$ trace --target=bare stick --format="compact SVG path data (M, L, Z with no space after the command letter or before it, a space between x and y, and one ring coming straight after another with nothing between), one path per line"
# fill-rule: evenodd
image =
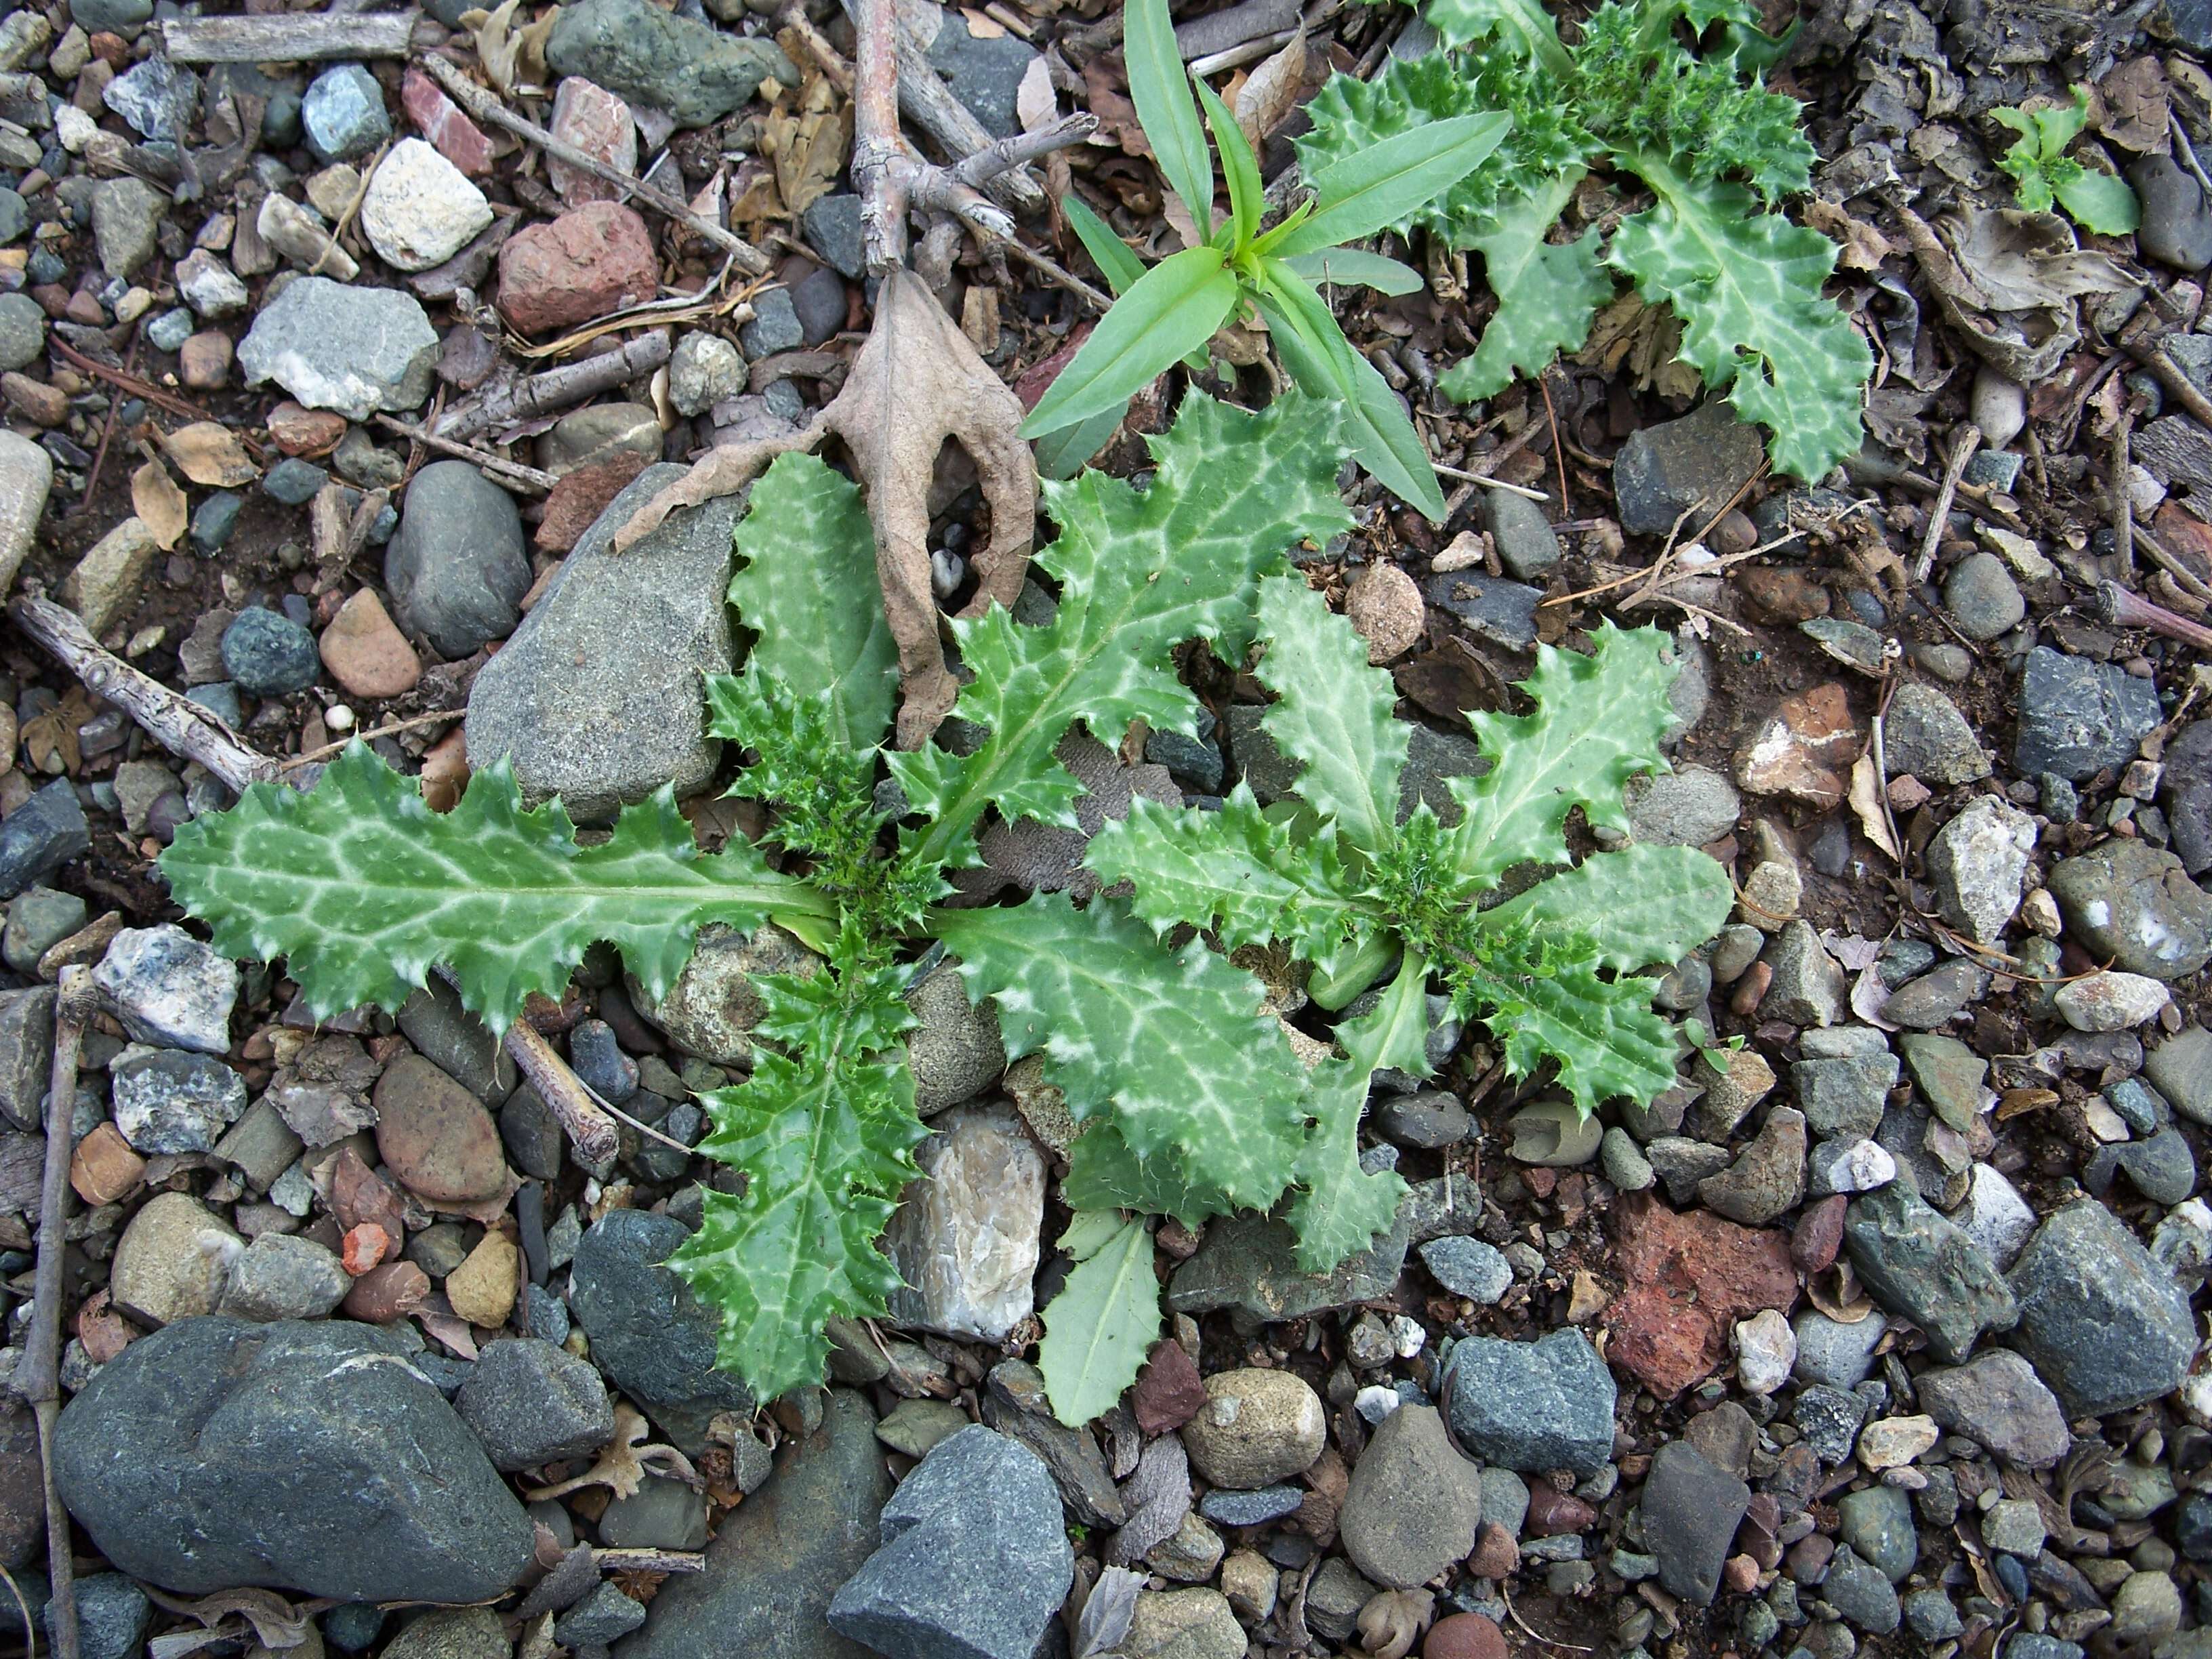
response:
M2124 404L2114 428L2108 505L2115 539L2118 568L2123 578L2131 579L2136 569L2134 531L2129 477L2131 470L2131 429L2137 409L2133 398Z
M2133 526L2133 539L2167 574L2184 592L2201 603L2212 604L2212 588L2166 546L2147 526L2137 524Z
M897 119L898 69L894 0L856 0L857 64L854 99L856 131L850 171L861 200L866 268L878 275L902 266L906 260L909 204L907 170L896 165L905 155Z
M951 179L975 188L981 186L1011 169L1088 139L1098 128L1097 118L1088 112L1079 112L1059 118L1033 132L1020 132L1000 139L945 170Z
M585 1085L545 1039L526 1019L519 1019L510 1027L502 1046L562 1127L574 1146L580 1163L602 1164L618 1151L618 1134L615 1123L597 1108ZM442 967L436 971L450 981L451 977Z
M620 349L542 372L489 390L473 403L448 412L435 427L436 435L459 444L496 427L526 422L568 407L586 398L651 373L669 361L672 347L667 332L658 329L633 337ZM544 476L549 489L553 481L549 474Z
M537 143L549 156L630 192L638 201L680 222L727 254L750 276L765 275L770 264L759 250L722 227L694 212L685 202L555 137L541 126L510 111L495 94L466 77L453 63L434 54L425 54L418 60L424 70L471 115Z
M2212 428L2212 403L2191 383L2159 343L2130 346L2130 355L2158 380L2163 390L2182 406L2186 412L2202 424Z
M73 1558L68 1516L60 1501L53 1470L53 1438L59 1410L58 1376L66 1223L69 1212L71 1136L82 1036L94 1004L89 967L73 963L60 973L46 1117L46 1139L32 1320L26 1353L15 1375L14 1388L34 1409L43 1469L51 1589L51 1634L56 1659L77 1659L79 1634L72 1587Z
M1911 576L1915 583L1926 581L1931 570L1940 540L1948 519L1952 501L1958 490L1964 470L1983 440L1979 428L1969 422L1952 451L1930 514Z
M325 13L176 18L157 24L168 58L179 64L258 64L407 58L416 15L412 11L369 15L345 15Z
M703 1552L673 1551L644 1547L592 1547L592 1559L594 1565L611 1571L646 1571L671 1574L690 1574L703 1571L705 1558Z
M2112 581L2103 582L2098 587L2093 606L2104 622L2118 627L2139 627L2190 646L2201 652L2212 653L2212 629L2145 599Z
M951 156L962 160L991 147L994 137L952 93L928 60L928 42L921 36L919 16L897 5L896 0L884 0L891 63L887 71L895 85L894 114L900 110ZM1029 173L1017 167L993 179L988 194L1016 212L1027 214L1042 211L1048 204L1042 189ZM845 0L862 40L868 34L863 13L872 0ZM857 79L865 88L866 46L855 48L863 63ZM886 126L894 141L898 137L895 118Z
M380 425L438 453L472 462L498 482L512 489L540 494L548 493L557 481L555 474L514 462L488 450L434 434L419 427L380 413L374 417Z
M75 612L45 599L25 595L9 605L9 613L19 628L48 651L94 694L120 708L168 750L201 763L235 791L277 776L276 763L251 747L216 714L156 682L98 645Z

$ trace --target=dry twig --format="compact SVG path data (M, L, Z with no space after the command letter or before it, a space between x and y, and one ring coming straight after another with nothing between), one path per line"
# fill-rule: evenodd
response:
M1952 448L1911 574L1914 583L1925 582L1930 573L1943 531L1948 524L1953 499L1958 491L1965 468L1984 439L1979 428L1968 422Z

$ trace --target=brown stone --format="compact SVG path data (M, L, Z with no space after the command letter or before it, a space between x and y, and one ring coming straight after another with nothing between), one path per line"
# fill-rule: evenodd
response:
M444 1289L455 1314L473 1326L494 1330L505 1326L520 1290L521 1263L519 1249L505 1233L495 1228L488 1231L474 1249L446 1279Z
M1836 806L1846 791L1844 775L1865 746L1865 732L1855 724L1844 686L1832 681L1785 697L1757 726L1750 740L1735 755L1736 781L1753 793L1779 795L1806 801L1825 810Z
M1466 1559L1468 1571L1479 1578L1502 1579L1511 1576L1519 1568L1520 1553L1514 1535L1498 1522L1485 1522L1480 1531L1475 1547Z
M96 1206L118 1201L138 1184L145 1168L145 1159L132 1149L112 1121L103 1121L79 1141L71 1158L70 1174L72 1187L87 1205Z
M341 1306L349 1317L376 1324L390 1323L419 1309L430 1294L431 1284L422 1267L404 1260L386 1263L357 1278Z
M544 551L564 554L569 552L615 496L651 464L651 459L640 452L618 451L605 460L579 467L560 476L547 496L534 538L535 544Z
M1523 1528L1530 1536L1555 1536L1578 1534L1596 1524L1597 1512L1589 1504L1570 1494L1540 1483L1531 1486L1530 1499Z
M179 351L179 374L185 386L194 390L210 391L221 389L228 380L234 349L229 335L212 329L191 335L183 343Z
M1833 1264L1840 1249L1848 1199L1844 1194L1831 1194L1806 1206L1791 1236L1790 1252L1793 1263L1806 1275L1819 1273Z
M410 67L403 78L400 100L409 118L435 149L464 174L480 178L492 172L494 156L490 141L477 125L420 70Z
M577 150L627 173L635 173L638 157L635 122L628 104L619 96L580 76L569 76L556 86L550 125L551 133ZM615 185L595 175L549 157L546 168L547 180L565 202L574 204L618 199L620 192Z
M374 590L363 587L347 599L319 637L320 659L341 686L352 696L372 701L396 697L414 688L421 676L421 664L413 648L395 625Z
M1345 598L1345 616L1367 645L1369 663L1374 665L1388 663L1413 647L1423 635L1426 610L1419 590L1410 576L1395 565L1376 561L1367 564L1350 584Z
M1422 1645L1422 1659L1508 1659L1509 1649L1500 1627L1486 1615L1461 1612L1440 1619L1430 1630Z
M510 238L499 255L498 307L510 325L525 334L550 331L587 322L609 312L654 298L659 276L650 234L642 219L632 210L611 202L592 202L572 210L549 223L529 227Z
M1723 1569L1723 1582L1731 1592L1740 1595L1748 1595L1757 1589L1760 1569L1758 1563L1751 1556L1741 1554L1728 1559Z
M49 428L60 425L68 419L68 397L59 388L18 372L11 371L0 377L0 395L3 395L7 404L35 424Z
M378 1081L373 1097L378 1114L376 1139L384 1166L408 1188L433 1203L464 1204L498 1196L508 1180L499 1133L494 1120L474 1095L425 1058L410 1054L396 1060Z
M349 1231L365 1225L375 1226L394 1244L406 1236L403 1206L395 1188L376 1171L369 1168L353 1147L346 1146L338 1152L330 1169L327 1200L338 1226Z
M1669 1400L1712 1373L1727 1354L1729 1332L1735 1322L1770 1307L1786 1312L1796 1298L1797 1278L1790 1259L1788 1237L1778 1231L1743 1227L1706 1212L1674 1212L1649 1193L1625 1197L1617 1207L1615 1265L1627 1285L1607 1312L1608 1362L1634 1376L1659 1397Z
M1803 570L1791 567L1778 568L1745 566L1735 572L1735 583L1745 596L1755 615L1771 623L1790 625L1828 615L1831 604L1829 592Z
M1148 1438L1177 1431L1194 1419L1206 1401L1206 1392L1197 1368L1180 1343L1164 1339L1155 1345L1135 1383L1131 1402L1139 1430Z
M277 404L267 416L266 425L272 441L287 456L313 458L328 453L343 438L349 424L343 416L330 411L309 410L290 401Z

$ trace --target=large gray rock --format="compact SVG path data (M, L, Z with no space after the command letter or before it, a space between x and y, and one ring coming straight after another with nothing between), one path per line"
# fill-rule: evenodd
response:
M2197 1332L2188 1298L2125 1224L2097 1200L2085 1196L2049 1217L2027 1244L2008 1277L2021 1310L2016 1344L2072 1418L2105 1415L2162 1397L2184 1382L2197 1349Z
M2212 959L2212 898L2190 878L2175 855L2133 839L2115 838L2054 866L2048 886L2062 908L2069 932L2099 962L2126 972L2171 981L2193 973Z
M2019 715L2014 757L2016 770L2031 778L2048 771L2077 783L2104 768L2123 766L2135 753L2137 742L2160 721L2163 714L2152 681L2130 676L2117 665L2098 663L2039 646L2028 653L2023 669L2016 705Z
M648 468L616 497L580 540L551 586L501 653L478 673L471 691L465 728L471 764L479 768L507 756L525 794L534 800L558 793L578 822L604 822L620 807L672 782L679 794L696 791L712 775L720 745L706 735L702 678L732 668L732 642L725 596L741 497L725 497L676 514L618 557L609 550L615 529L684 469L665 464Z
M2047 1468L2063 1456L2072 1443L2063 1412L2056 1398L2022 1356L2008 1350L1991 1350L1960 1368L1928 1370L1915 1380L1921 1406L1938 1424L1981 1444L2004 1462L2027 1468Z
M533 1562L532 1523L447 1401L380 1330L352 1322L252 1324L224 1318L193 1318L153 1331L108 1363L63 1411L56 1439L55 1473L65 1504L108 1559L132 1576L187 1595L260 1585L352 1601L478 1601L505 1592Z
M1688 1441L1677 1439L1662 1446L1653 1460L1640 1499L1646 1541L1658 1559L1660 1581L1668 1592L1698 1606L1710 1606L1717 1591L1730 1543L1748 1505L1751 1490L1739 1476L1717 1468Z
M412 410L429 395L440 339L419 302L401 290L352 286L320 276L300 276L259 313L237 352L238 361L249 386L273 379L307 407L332 410L362 422L379 410Z
M1346 1553L1366 1577L1399 1589L1418 1588L1470 1552L1483 1516L1480 1472L1450 1444L1439 1413L1431 1407L1404 1404L1382 1420L1354 1467L1338 1525Z
M938 1444L902 1484L880 1513L881 1545L831 1601L828 1617L833 1630L897 1659L1030 1659L1073 1582L1073 1553L1066 1538L1059 1495L1042 1462L1027 1448L990 1429L974 1425Z
M700 1304L686 1281L661 1264L690 1235L682 1222L665 1215L622 1208L611 1212L586 1232L578 1243L572 1269L569 1305L589 1340L593 1359L617 1388L647 1408L697 1404L747 1413L753 1406L750 1393L734 1375L714 1369L719 1321L714 1310Z
M594 1452L613 1437L613 1410L604 1383L592 1364L544 1340L532 1338L491 1342L484 1347L455 1398L462 1418L483 1441L496 1468L517 1471Z
M1921 1326L1936 1358L1954 1365L1965 1359L1983 1332L2009 1330L2020 1316L2013 1294L1987 1255L1974 1241L1899 1182L1853 1200L1845 1216L1844 1244L1853 1265L1876 1302Z
M547 62L562 76L580 76L634 102L668 113L683 127L702 127L749 102L763 80L772 75L787 86L798 85L797 72L782 52L766 39L747 39L660 11L642 0L585 0L564 8L545 45Z
M1580 1330L1565 1328L1532 1343L1472 1337L1456 1346L1445 1376L1446 1406L1453 1433L1464 1450L1483 1461L1525 1473L1546 1473L1561 1467L1585 1475L1604 1467L1612 1458L1617 1389L1608 1368Z
M1686 510L1693 515L1684 533L1695 534L1705 519L1716 515L1755 473L1762 459L1762 442L1758 428L1739 420L1730 405L1716 397L1686 416L1638 430L1622 445L1613 465L1613 481L1622 529L1632 533L1666 535Z
M428 640L441 657L457 660L514 631L532 578L514 499L466 461L444 460L424 466L409 485L399 528L386 551L384 574L398 618L406 629ZM471 762L480 768L490 760L471 744ZM492 672L489 665L478 675L478 684Z
M618 1659L720 1659L736 1654L749 1659L866 1659L866 1650L830 1630L825 1618L831 1598L876 1548L878 1511L891 1490L870 1407L860 1394L836 1389L829 1393L821 1428L784 1441L772 1476L725 1520L708 1551L703 1571L671 1578L653 1598L645 1628L617 1645Z

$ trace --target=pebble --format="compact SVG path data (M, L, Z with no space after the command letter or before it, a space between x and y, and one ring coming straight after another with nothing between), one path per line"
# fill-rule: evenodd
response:
M592 1364L545 1340L532 1338L496 1340L485 1346L454 1400L461 1417L483 1443L495 1467L506 1472L527 1469L568 1458L589 1455L608 1442L614 1431L612 1407L604 1383Z
M38 445L14 432L0 432L0 597L4 597L32 544L52 489L52 459Z
M448 660L466 658L483 645L514 633L520 618L520 603L533 580L514 500L467 461L446 459L422 467L409 484L398 532L386 548L383 574L399 623Z
M477 1098L430 1061L410 1053L394 1060L378 1080L374 1093L378 1152L388 1170L411 1191L434 1203L469 1204L496 1197L509 1180L495 1124Z
M694 416L702 414L717 403L744 392L748 381L745 362L735 346L721 337L701 331L686 334L677 344L669 364L669 398L679 414Z
M704 734L699 714L699 676L732 671L734 649L724 592L729 582L732 528L743 503L727 496L676 514L618 557L609 550L614 530L657 491L684 474L680 467L650 466L617 495L580 539L520 628L472 683L466 726L468 752L476 765L508 756L525 793L533 799L557 793L579 823L605 822L621 806L672 781L679 795L697 790L713 775L721 747ZM737 1032L735 1045L684 1046L717 1063L749 1064L750 1045Z
M66 863L90 850L89 828L74 786L67 779L56 779L9 812L0 824L0 896L11 897L52 875Z
M637 157L637 132L632 112L623 100L582 76L574 75L564 77L556 87L549 128L556 138L626 174L635 174ZM604 179L550 156L546 157L547 180L563 201L574 204L588 201L618 199L618 188Z
M2142 206L2142 220L2136 232L2136 245L2143 255L2187 273L2201 272L2212 260L2212 204L2208 204L2202 186L2174 161L2163 153L2140 156L2128 167L2126 175Z
M1797 1358L1797 1337L1780 1310L1761 1310L1750 1319L1737 1322L1731 1329L1731 1344L1736 1357L1739 1383L1747 1394L1761 1396L1771 1395L1790 1379Z
M392 127L384 106L382 90L370 72L358 64L341 64L319 73L301 97L301 117L306 143L316 159L326 164L368 155L391 136Z
M257 607L241 611L223 634L221 647L222 665L229 678L248 695L276 698L305 690L317 679L320 665L313 636L303 626L278 612Z
M586 1231L574 1249L569 1306L589 1342L592 1358L613 1386L647 1407L696 1402L709 1408L749 1412L753 1405L749 1394L734 1376L714 1367L720 1318L696 1297L687 1283L662 1264L690 1233L675 1218L633 1210L611 1211Z
M1901 1609L1897 1592L1886 1576L1847 1547L1838 1548L1820 1587L1820 1595L1846 1622L1871 1635L1887 1635L1895 1631L1901 1621Z
M1978 796L1933 837L1925 859L1944 918L1978 942L1995 943L2019 908L2021 881L2037 843L2038 831L2034 817L1992 796Z
M1903 684L1892 700L1884 724L1884 757L1889 776L1911 775L1933 786L1953 786L1973 781L1990 775L1990 762L1964 715L1945 694L1916 681Z
M1073 1578L1073 1555L1063 1528L1059 1496L1042 1462L1019 1443L975 1425L940 1443L907 1477L884 1507L880 1524L884 1542L832 1598L827 1617L832 1630L879 1651L972 1655L976 1659L1029 1659L1063 1601ZM1210 1596L1228 1610L1217 1592L1182 1592Z
M310 1238L271 1232L258 1236L234 1261L216 1311L222 1316L258 1322L317 1319L328 1316L343 1301L353 1283L337 1254Z
M325 277L305 275L292 281L259 312L237 353L249 386L275 379L301 405L331 410L364 422L379 410L412 410L428 397L441 340L416 299L397 289L356 288Z
M2128 1030L2156 1017L2171 1002L2171 992L2160 980L2132 973L2102 971L2063 983L2053 995L2053 1003L2068 1024L2078 1030L2094 1033Z
M111 1090L116 1125L135 1151L145 1155L210 1152L222 1133L246 1109L246 1081L227 1065L208 1054L174 1049L148 1049L133 1045L110 1064Z
M1758 1006L1763 1015L1801 1026L1828 1026L1841 1018L1845 1005L1845 982L1842 968L1832 958L1808 923L1797 920L1784 925L1762 955L1761 963L1771 970L1771 984Z
M1516 1113L1506 1126L1512 1136L1510 1154L1516 1162L1538 1167L1570 1168L1590 1162L1597 1155L1604 1127L1594 1114L1587 1114L1571 1100L1541 1100Z
M1960 958L1947 962L1897 988L1881 1006L1881 1018L1893 1024L1919 1030L1933 1030L1949 1021L1987 990L1988 973L1970 959Z
M212 1313L222 1297L232 1263L243 1248L243 1239L190 1195L171 1192L155 1194L131 1218L115 1247L108 1285L115 1307L146 1323L161 1325Z
M1218 1525L1237 1527L1261 1526L1296 1512L1304 1499L1304 1489L1288 1484L1268 1486L1252 1491L1218 1489L1208 1492L1197 1506L1201 1516Z
M89 908L81 896L34 885L15 896L7 906L4 932L0 932L0 957L16 974L33 974L38 959L54 945L78 932L90 919Z
M2212 898L2193 882L2174 854L2130 838L2115 838L2075 857L2062 860L2051 872L2047 884L2060 906L2068 931L2093 957L2125 973L2171 981L2193 974L2212 959Z
M170 923L147 929L125 929L117 933L93 974L94 982L133 1038L150 1045L221 1054L229 1048L229 1018L237 998L240 981L237 965ZM5 826L0 826L0 842L4 842ZM12 825L21 811L6 821Z
M1670 773L1642 775L1632 780L1624 790L1624 803L1632 841L1649 845L1705 846L1732 833L1743 810L1740 795L1726 777L1703 766L1687 765Z
M323 665L349 696L379 702L404 695L418 683L422 671L416 653L392 619L374 590L365 586L349 597L325 628L317 645Z
M420 138L408 137L393 146L372 174L359 211L361 226L380 259L398 270L422 271L448 260L493 222L493 214L484 193L433 145Z
M1895 1180L1899 1169L1893 1156L1877 1142L1868 1139L1851 1142L1830 1142L1815 1149L1810 1159L1809 1189L1816 1197L1870 1192Z
M1887 1322L1877 1314L1851 1323L1836 1321L1810 1308L1798 1312L1791 1322L1798 1344L1798 1357L1794 1373L1802 1381L1844 1391L1853 1388L1866 1378L1873 1368L1874 1352L1884 1334Z
M1512 1269L1503 1254L1489 1243L1465 1236L1449 1236L1425 1243L1418 1248L1423 1263L1446 1290L1482 1306L1495 1306L1512 1283Z
M415 1616L386 1644L380 1659L509 1659L511 1650L497 1615L489 1607L435 1608Z
M1786 1107L1770 1111L1760 1131L1729 1169L1700 1181L1698 1192L1705 1206L1745 1225L1762 1225L1796 1206L1805 1194L1807 1133L1803 1115Z
M1983 1512L1981 1522L1983 1539L1990 1549L2031 1559L2041 1551L2047 1534L2039 1508L2032 1500L2003 1498Z
M601 1583L591 1594L556 1619L553 1629L554 1641L573 1650L603 1648L644 1625L647 1610L612 1583Z
M1992 553L1977 551L1960 560L1946 578L1942 599L1960 633L1976 641L1993 641L2018 625L2026 616L2027 602L2004 562Z
M659 266L649 232L636 211L612 201L594 201L573 208L549 222L531 225L509 237L498 252L498 306L510 326L531 334L557 331L587 322L614 310L653 299L659 290Z
M197 249L177 264L174 274L179 294L199 317L210 320L218 320L243 314L250 308L251 300L246 285L216 253L204 248ZM181 342L164 349L176 349Z
M1750 1503L1750 1489L1740 1477L1718 1468L1687 1441L1675 1440L1662 1445L1653 1460L1639 1500L1645 1536L1657 1560L1661 1583L1669 1593L1698 1606L1711 1605L1718 1589L1729 1546Z
M1170 1591L1139 1590L1129 1632L1117 1646L1122 1659L1240 1659L1246 1650L1246 1636L1228 1599L1209 1588Z
M739 108L751 99L763 79L773 76L787 88L799 86L801 78L782 52L769 40L720 31L695 19L660 12L643 0L586 0L565 7L544 47L547 64L559 75L582 76L635 104L664 112L683 128L702 127Z
M1413 1220L1408 1206L1391 1231L1325 1274L1311 1274L1299 1267L1292 1233L1284 1222L1247 1213L1209 1224L1197 1254L1175 1271L1166 1295L1170 1311L1194 1316L1226 1308L1257 1322L1276 1322L1385 1297L1400 1277ZM1475 1206L1468 1200L1465 1213L1472 1217Z
M1454 1613L1438 1620L1425 1636L1421 1650L1423 1659L1508 1659L1510 1650L1499 1625L1486 1615L1471 1613Z
M0 370L21 370L38 362L45 354L47 319L37 302L21 294L0 295Z
M467 1258L447 1275L443 1287L455 1315L474 1327L496 1330L506 1324L520 1288L521 1271L520 1254L516 1245L501 1230L489 1229Z
M1763 456L1758 429L1738 420L1732 407L1715 398L1686 416L1638 429L1623 443L1613 464L1613 479L1621 528L1631 534L1666 535L1684 514L1702 507L1709 516L1737 495L1757 471Z
M2069 1419L2104 1415L2162 1397L2181 1385L2195 1352L2196 1334L2187 1298L2126 1226L2094 1198L2083 1197L2060 1208L2044 1221L2009 1273L2021 1309L2016 1346L2063 1405Z
M741 327L738 338L746 361L753 362L797 349L804 343L804 327L800 325L789 290L781 288L765 289L756 302L754 319Z
M1303 1379L1284 1370L1243 1369L1218 1373L1204 1381L1207 1403L1181 1432L1195 1470L1214 1486L1248 1491L1265 1487L1308 1469L1320 1455L1326 1438L1325 1414L1319 1397Z
M2164 719L2153 682L2129 675L2118 665L2094 662L2039 646L2027 654L2014 706L2019 714L2014 761L2017 772L2030 778L2049 773L2074 784L2085 781L2105 767L2123 767L2135 754L2137 744Z
M94 188L92 201L93 230L100 268L112 278L126 279L156 253L156 230L169 204L167 196L134 176L101 180ZM7 368L21 368L22 363L6 363Z
M1417 1589L1472 1550L1482 1516L1482 1492L1478 1469L1453 1449L1438 1412L1425 1405L1406 1405L1385 1418L1357 1461L1340 1515L1339 1529L1346 1553L1363 1574L1380 1584L1400 1589Z
M234 350L228 335L218 331L209 331L191 335L179 349L179 374L185 386L198 391L216 391L227 385Z
M923 1180L909 1188L887 1231L886 1247L906 1282L890 1298L896 1322L952 1336L997 1342L1032 1312L1047 1186L1045 1160L1017 1113L1004 1103L978 1103L948 1112L935 1121L935 1133L915 1152Z
M1611 1373L1580 1330L1561 1328L1530 1344L1479 1337L1464 1340L1454 1349L1444 1382L1447 1411L1457 1443L1482 1461L1528 1474L1565 1468L1587 1475L1611 1461L1616 1390Z
M2181 1115L2198 1123L2212 1122L2212 1031L2191 1025L2148 1052L2143 1063L2143 1074Z
M152 1603L143 1589L123 1573L106 1572L74 1580L71 1598L76 1613L79 1659L128 1659L140 1651L151 1620ZM50 1644L52 1639L51 1601L39 1607L41 1632Z
M1480 513L1483 527L1491 536L1500 562L1510 575L1522 581L1540 581L1563 556L1559 538L1538 503L1503 490L1481 490Z

